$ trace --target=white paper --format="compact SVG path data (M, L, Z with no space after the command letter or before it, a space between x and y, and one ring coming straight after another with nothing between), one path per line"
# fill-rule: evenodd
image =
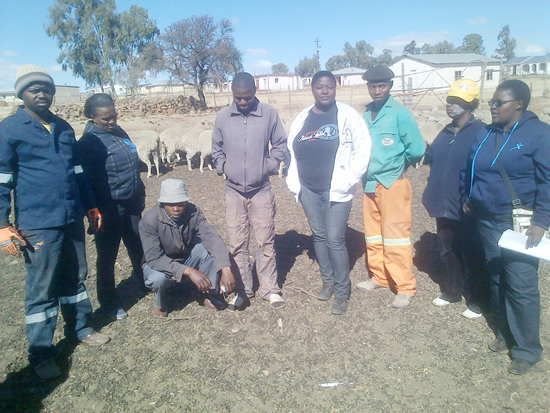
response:
M549 261L550 261L550 239L543 237L538 246L525 249L525 245L528 237L525 235L511 230L507 230L502 235L497 244L502 248L514 251Z

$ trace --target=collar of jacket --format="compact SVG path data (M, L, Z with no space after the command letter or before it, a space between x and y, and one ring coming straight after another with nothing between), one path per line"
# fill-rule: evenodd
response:
M471 125L477 121L475 120L477 120L473 114L472 113L470 117L468 120L456 134L457 135ZM452 122L448 124L447 124L445 128L453 132L451 133L455 134L453 123Z
M393 95L389 95L388 99L380 109L377 114L376 119L372 120L373 123L378 120L386 114L384 113L383 113L385 108L390 108L393 106L394 100L392 96ZM367 113L371 113L373 112L374 102L370 102L366 107L366 111Z
M178 224L169 218L161 204L157 204L156 209L157 207L157 218L161 223L169 225L173 227L179 228L186 227L189 223L191 218L195 215L196 211L196 207L192 204L188 202L183 217L182 223Z
M24 110L24 105L20 105L18 108L16 112L16 116L19 117L22 122L26 124L34 123L34 127L38 127L39 124L41 128L45 128L44 127L40 121L39 121ZM52 113L48 111L50 119L50 124L53 123L56 116Z
M518 122L518 127L520 127L527 122L534 119L539 119L537 115L531 111L526 110ZM488 130L492 130L501 134L505 133L504 132L503 129L495 126L491 124L490 124L485 127ZM509 132L513 129L511 128L506 132Z
M261 103L256 96L254 99L253 107L249 114L246 116L252 116L261 117L262 115L262 107ZM239 112L235 103L234 101L231 105L231 116L245 116L240 112Z

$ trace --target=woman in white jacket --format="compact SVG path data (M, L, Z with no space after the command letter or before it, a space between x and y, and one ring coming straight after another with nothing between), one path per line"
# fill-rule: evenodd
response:
M323 284L317 295L318 300L327 301L334 293L335 301L332 310L332 314L344 314L347 309L350 295L349 258L345 243L345 231L357 182L366 171L369 163L371 142L367 127L362 117L351 106L335 101L336 89L336 81L331 72L319 71L312 78L312 92L315 99L315 104L304 109L291 124L288 140L288 147L291 157L287 180L288 188L302 204L313 234L315 254L319 265Z

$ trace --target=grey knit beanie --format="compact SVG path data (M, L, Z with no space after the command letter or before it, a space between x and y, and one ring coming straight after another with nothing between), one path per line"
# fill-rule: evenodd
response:
M39 82L48 84L52 87L55 95L55 86L54 82L52 78L44 68L30 64L20 66L17 72L16 77L15 85L14 87L16 96L21 99L23 93L32 83Z
M158 200L159 203L174 204L185 202L191 200L187 193L186 185L182 180L176 179L166 179L161 183L161 187L160 196Z

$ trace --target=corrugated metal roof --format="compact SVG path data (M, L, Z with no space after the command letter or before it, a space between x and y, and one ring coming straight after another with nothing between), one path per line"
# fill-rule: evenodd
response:
M550 54L548 54L548 59L546 55L538 56L532 56L516 57L511 59L504 64L506 65L511 65L530 64L534 64L547 63L547 59L550 63Z
M337 70L332 72L333 75L353 75L364 74L366 71L366 69L362 69L354 67L349 67L351 68L345 68Z
M473 53L459 53L457 54L432 54L410 55L404 55L403 58L407 58L429 64L434 66L454 64L466 64L476 62L484 62L496 64L500 63L500 60L486 56Z

